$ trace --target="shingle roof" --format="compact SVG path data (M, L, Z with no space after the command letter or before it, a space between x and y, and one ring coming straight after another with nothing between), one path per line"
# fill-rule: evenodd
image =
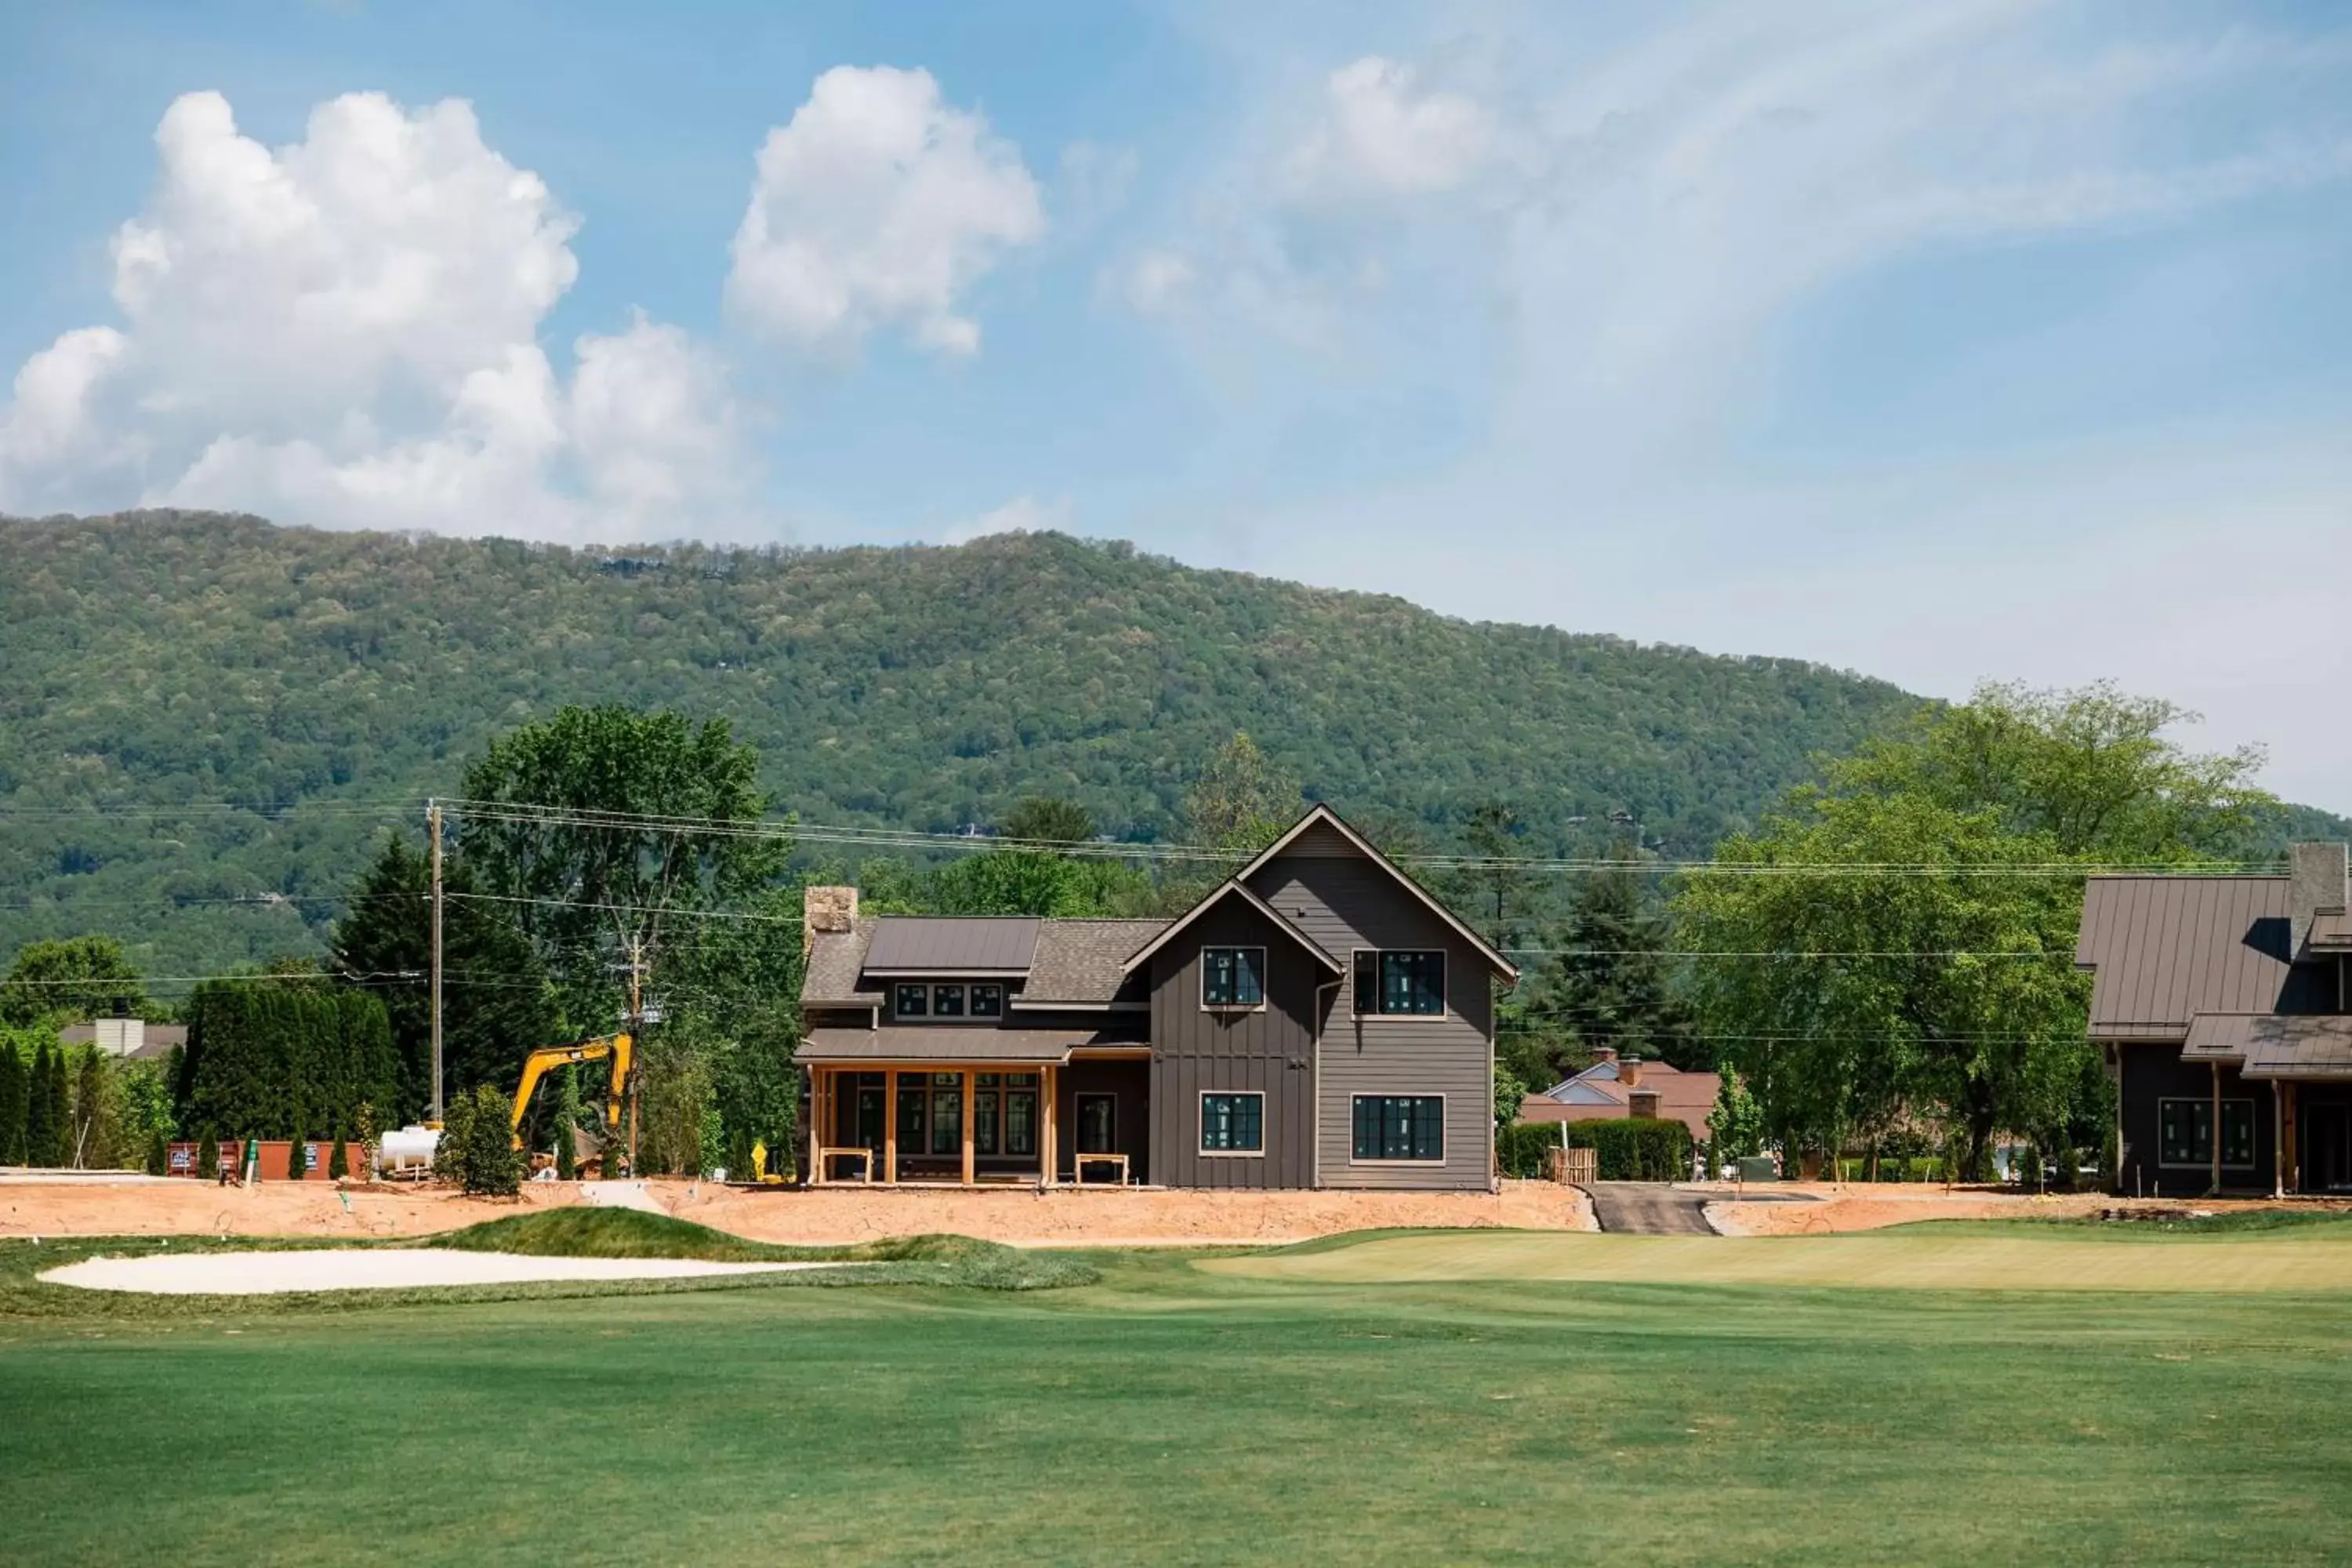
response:
M865 958L865 967L872 971L946 973L975 972L1024 973L1030 970L1038 938L1039 920L1031 918L880 917Z
M2093 876L2087 885L2075 964L2095 970L2088 1030L2093 1038L2183 1039L2197 1014L2263 1014L2275 1009L2291 971L2288 954L2289 886L2284 877Z
M866 955L879 920L872 916L854 919L847 932L819 931L813 935L803 976L803 1005L873 1005L881 1000L880 993L857 990Z
M1170 922L1163 920L1050 920L1042 921L1027 984L1015 1001L1016 1007L1023 1002L1108 1002L1118 994L1126 977L1123 967L1127 956L1164 931Z

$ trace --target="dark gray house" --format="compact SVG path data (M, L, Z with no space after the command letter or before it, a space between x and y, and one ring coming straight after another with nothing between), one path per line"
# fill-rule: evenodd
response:
M1328 808L1318 805L1268 848L1174 921L860 917L854 888L809 890L802 1063L808 1074L807 1166L814 1182L1128 1182L1202 1188L1486 1188L1492 1182L1493 985L1516 984L1516 968Z
M2294 845L2288 876L2126 875L2090 879L2075 962L2095 974L2089 1026L2116 1084L2122 1140L2118 1191L2187 1195L2214 1192L2352 1193L2352 1009L2347 1009L2352 921L2347 910L2347 850L2343 844Z

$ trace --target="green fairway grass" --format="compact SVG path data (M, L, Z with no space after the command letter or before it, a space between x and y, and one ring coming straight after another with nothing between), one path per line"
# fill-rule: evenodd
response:
M1013 1293L931 1283L826 1289L756 1288L382 1304L314 1313L236 1300L148 1317L29 1307L51 1288L0 1289L0 1558L9 1562L1009 1562L2296 1563L2341 1557L2351 1491L2339 1433L2352 1386L2352 1304L2339 1294L1882 1289L1504 1278L1480 1259L1526 1245L1516 1237L1443 1232L1250 1256L1100 1255L1094 1284ZM2178 1260L2202 1244L2248 1250L2280 1243L2257 1236L2092 1243ZM1388 1278L1400 1247L1455 1251L1453 1277ZM1698 1246L1872 1246L1909 1258L1916 1232ZM1947 1239L2067 1252L2063 1235L2012 1239L1971 1229ZM3 1243L0 1277L26 1279L29 1243Z

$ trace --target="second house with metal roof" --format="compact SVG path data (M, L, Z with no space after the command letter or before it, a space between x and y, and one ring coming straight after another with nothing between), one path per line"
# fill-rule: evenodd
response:
M810 889L803 1003L808 1104L805 1168L814 1183L1121 1183L1208 1188L1487 1188L1493 1181L1494 994L1518 978L1511 963L1328 807L1319 806L1175 921L869 917L858 914L855 888Z

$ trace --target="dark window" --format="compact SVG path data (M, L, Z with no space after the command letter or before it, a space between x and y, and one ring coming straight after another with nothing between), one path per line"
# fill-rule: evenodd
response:
M1265 949L1256 948L1204 948L1202 954L1203 1005L1212 1007L1229 1006L1255 1007L1264 1005Z
M896 986L895 1012L900 1017L925 1016L929 1011L929 987L921 984L901 984Z
M965 1013L965 987L961 984L939 984L933 988L933 1013L936 1017L962 1017Z
M974 1017L1001 1017L1003 1006L1003 990L999 984L974 984L969 987L970 1015Z
M1353 1100L1353 1158L1361 1161L1410 1161L1438 1162L1444 1159L1444 1099L1436 1096L1356 1096Z
M962 1094L960 1078L956 1088L934 1088L931 1096L930 1117L930 1152L936 1156L961 1153L962 1132Z
M976 1091L974 1098L974 1143L976 1156L994 1156L998 1152L998 1119L999 1091L992 1089Z
M910 1082L902 1079L898 1095L898 1143L903 1153L919 1154L925 1148L927 1122L926 1115L927 1095L918 1078Z
M1356 1013L1360 1016L1396 1015L1443 1015L1445 1010L1445 952L1439 951L1358 950L1354 955L1354 997Z
M1035 1089L1015 1089L1008 1090L1005 1097L1004 1132L1005 1152L1008 1155L1028 1156L1036 1154L1035 1136L1037 1097Z
M2159 1100L2159 1164L2210 1167L2213 1156L2211 1100L2182 1098ZM2255 1103L2248 1099L2222 1101L2222 1164L2245 1170L2255 1165Z
M1204 1152L1263 1152L1263 1092L1240 1092L1236 1093L1204 1093L1202 1100L1201 1150Z

